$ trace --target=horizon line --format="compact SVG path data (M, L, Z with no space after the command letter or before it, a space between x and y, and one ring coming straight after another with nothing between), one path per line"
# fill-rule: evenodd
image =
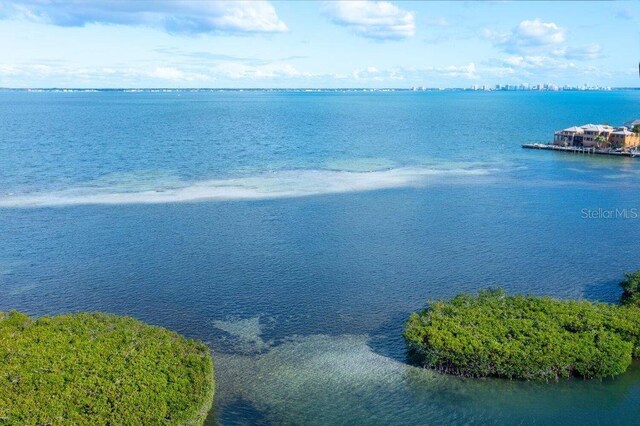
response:
M415 89L411 87L160 87L73 87L69 86L33 87L0 87L0 91L17 91L40 90L44 91L59 90L79 90L110 91L135 90L144 91L154 90L187 91L236 91L249 90L272 91L301 90L327 91L346 90L373 91L393 90L402 91L441 91L446 90L481 91L529 91L533 92L540 91L587 91L628 90L640 90L640 86L586 86L587 88L583 89L584 86L572 86L566 85L567 89L562 86L558 86L558 90L544 89L497 89L493 88L487 89L474 89L471 87L461 87L457 86L445 87L435 87L417 86Z

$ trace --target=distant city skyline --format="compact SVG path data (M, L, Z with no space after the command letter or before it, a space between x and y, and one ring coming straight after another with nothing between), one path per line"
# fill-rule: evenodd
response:
M0 2L0 87L121 88L255 88L400 88L425 87L436 88L518 86L539 80L560 87L639 87L640 2L396 2L374 1L315 2L263 1L239 2L197 2L162 0L109 2L64 0L9 0Z
M426 91L585 91L640 90L640 87L619 87L588 85L557 85L552 83L538 84L525 84L520 85L502 84L497 84L493 86L485 85L473 85L465 87L436 87L422 86L400 87L345 87L341 88L293 87L284 88L252 87L247 88L223 87L151 87L144 88L140 87L92 87L88 88L78 87L26 87L22 88L8 87L0 87L0 91L59 92L107 92L111 91L120 92L205 92L228 91L254 91L261 92L281 91L304 92L325 92L378 91L382 92L389 91L411 91L415 92Z

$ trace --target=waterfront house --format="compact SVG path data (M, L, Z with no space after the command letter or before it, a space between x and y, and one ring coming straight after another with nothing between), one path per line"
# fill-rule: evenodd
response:
M610 146L616 148L627 148L640 146L640 134L635 133L630 131L625 127L621 127L612 132L609 139Z
M587 124L579 127L583 128L584 134L582 138L582 146L587 147L595 147L599 145L598 138L600 136L602 136L606 142L614 130L613 126L605 125L601 125Z
M624 124L625 125L623 126L632 131L635 125L636 126L640 126L640 118L628 122Z
M582 135L584 134L584 130L581 127L573 126L554 133L554 144L562 146L577 146L578 144L582 145Z
M640 118L626 123L624 126L615 128L606 124L587 124L580 126L575 126L554 132L554 137L553 144L560 146L569 146L591 148L622 148L626 149L634 147L640 147L640 134L632 132L632 129L636 126L640 125Z

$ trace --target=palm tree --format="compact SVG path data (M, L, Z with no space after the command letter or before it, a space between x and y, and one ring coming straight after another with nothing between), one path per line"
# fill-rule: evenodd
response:
M637 124L633 126L632 132L638 134L640 134L640 124Z
M600 135L599 135L594 139L596 143L598 148L600 148L605 144L607 140L604 136Z

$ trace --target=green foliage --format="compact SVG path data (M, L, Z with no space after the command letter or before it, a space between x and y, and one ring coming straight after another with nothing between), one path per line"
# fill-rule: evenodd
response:
M164 328L146 325L132 318L99 313L85 313L42 318L34 320L19 312L0 313L0 424L63 425L195 425L202 424L212 404L214 388L213 365L208 347L202 343L187 339Z
M640 270L632 273L625 273L625 279L620 284L623 289L623 293L621 299L621 305L634 305L640 308Z
M640 134L640 125L634 125L632 131L633 133Z
M404 335L410 349L423 365L454 374L476 377L489 376L530 380L556 380L563 377L605 378L625 372L634 357L640 356L640 309L585 301L563 301L547 297L521 296L509 296L502 290L480 291L477 296L462 294L449 301L435 301L426 309L411 315L406 325Z

